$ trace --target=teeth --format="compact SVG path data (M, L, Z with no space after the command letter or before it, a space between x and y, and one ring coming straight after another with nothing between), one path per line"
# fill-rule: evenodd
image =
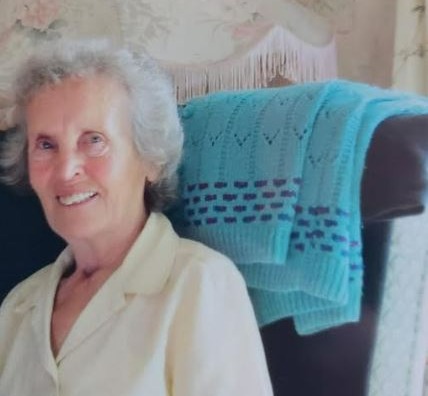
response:
M66 196L60 196L58 199L60 203L66 206L67 206L80 203L85 201L88 200L96 195L96 193L94 192L84 192L82 193L77 193L72 195Z

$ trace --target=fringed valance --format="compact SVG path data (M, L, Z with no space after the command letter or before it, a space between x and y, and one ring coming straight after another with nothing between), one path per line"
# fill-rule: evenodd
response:
M334 39L324 47L318 47L303 42L294 35L281 27L275 25L247 52L234 55L220 62L191 65L164 63L164 67L172 73L177 91L178 102L183 102L192 97L202 95L206 93L226 89L236 89L257 88L267 86L272 79L279 76L291 81L300 82L323 80L337 76L336 63L336 51Z

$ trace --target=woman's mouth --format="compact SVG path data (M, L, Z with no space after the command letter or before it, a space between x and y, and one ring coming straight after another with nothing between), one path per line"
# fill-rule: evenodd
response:
M95 197L98 193L90 191L88 192L83 192L69 195L65 196L58 196L57 199L60 204L66 206L68 206L80 204L88 201Z

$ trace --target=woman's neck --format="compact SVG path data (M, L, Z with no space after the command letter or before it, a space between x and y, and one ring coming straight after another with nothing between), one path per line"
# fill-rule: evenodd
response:
M121 265L129 250L137 238L144 226L148 216L144 216L144 218L126 230L122 229L116 229L107 233L102 234L90 239L68 241L74 257L75 262L73 275L81 275L88 278L100 270L112 272Z

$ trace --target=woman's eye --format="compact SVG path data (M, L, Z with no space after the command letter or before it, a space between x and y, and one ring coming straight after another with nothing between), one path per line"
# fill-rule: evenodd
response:
M103 142L102 141L101 137L98 135L90 135L89 139L90 143L94 144L99 143Z
M88 132L83 135L81 142L83 149L87 155L92 156L97 156L102 155L105 151L107 147L107 142L105 138L101 133L93 132Z
M36 148L40 150L49 150L54 148L54 146L50 140L46 139L39 139L36 144Z
M29 151L30 159L38 160L45 160L50 159L55 152L57 148L56 143L50 138L41 137L36 139L34 143L33 149Z

